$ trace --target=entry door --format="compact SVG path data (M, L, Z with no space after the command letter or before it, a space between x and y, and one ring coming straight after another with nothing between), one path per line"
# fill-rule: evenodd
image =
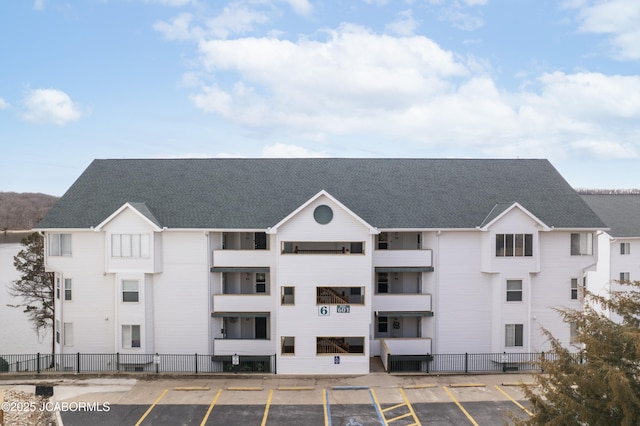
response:
M255 338L258 339L267 339L267 318L265 317L255 317Z

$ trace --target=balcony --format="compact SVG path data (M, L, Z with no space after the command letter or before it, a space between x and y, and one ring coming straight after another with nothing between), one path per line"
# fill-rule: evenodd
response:
M270 340L258 339L215 339L214 344L213 355L223 355L246 354L271 354L275 353L277 349L274 342Z
M424 249L416 250L374 250L373 255L373 266L377 268L415 268L415 272L428 272L433 271L432 250ZM378 272L392 272L381 270ZM412 270L407 269L406 272L411 272Z
M268 250L234 250L220 249L212 251L212 265L214 268L227 267L267 267L273 263L274 253Z
M264 311L266 306L271 305L269 295L263 294L218 294L213 296L213 308L215 312L224 312L228 313L237 312L257 312Z
M281 250L282 254L318 255L343 255L356 254L360 255L364 254L364 242L348 242L306 241L293 242L287 241L282 243L282 246Z
M428 312L432 311L432 296L429 294L375 294L373 297L373 309L376 311L405 312Z

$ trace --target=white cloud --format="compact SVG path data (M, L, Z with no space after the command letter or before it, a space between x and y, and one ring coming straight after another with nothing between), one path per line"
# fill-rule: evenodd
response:
M413 17L412 10L405 10L397 14L396 20L386 26L386 30L391 33L402 36L407 36L414 35L415 31L418 27L418 23Z
M233 35L249 33L254 30L256 25L268 22L268 18L265 14L237 3L232 3L224 8L217 16L207 19L200 23L195 23L196 17L190 13L182 13L172 18L169 22L159 21L154 24L154 29L162 33L167 40L197 40L209 38L220 38L225 39Z
M192 23L193 15L189 13L183 13L172 18L170 22L159 21L153 24L153 28L163 34L166 39L171 40L180 40L199 39L204 35L204 31L198 27L192 27Z
M207 24L208 33L216 37L225 38L232 34L244 34L253 30L256 24L261 24L267 22L268 18L265 14L240 4L233 3L224 8L221 14L209 20Z
M40 11L44 10L45 4L45 0L35 0L33 5L33 9L37 11Z
M327 33L324 40L301 39L293 41L270 38L247 38L201 41L199 45L201 68L191 82L198 88L190 97L196 107L223 117L231 122L277 137L317 142L343 136L369 140L402 140L449 152L474 152L489 156L564 158L568 155L640 157L640 76L610 76L598 73L550 73L541 75L524 89L512 92L501 90L487 72L487 66L475 59L457 56L423 36L396 37L386 34L377 34L355 25L344 25ZM312 155L317 153L283 144L265 148L265 155Z
M54 89L34 89L29 90L23 101L24 110L22 117L27 121L35 123L50 123L60 125L64 125L77 120L81 118L84 114L78 104L74 103L68 95L62 91Z
M330 156L327 153L319 151L312 151L300 146L280 143L275 144L264 147L262 151L262 157L269 158L325 158Z
M611 43L615 50L614 55L624 60L640 60L640 2L636 0L609 0L607 1L590 2L586 4L577 4L581 9L577 18L581 21L580 30L586 32L609 35Z
M172 7L179 7L184 6L190 4L194 4L196 0L145 0L146 3L152 3L159 4Z
M9 104L9 103L5 101L1 96L0 98L0 110L8 109L10 105Z
M313 6L311 4L308 0L285 0L294 10L297 14L301 15L306 16L311 14L313 10Z

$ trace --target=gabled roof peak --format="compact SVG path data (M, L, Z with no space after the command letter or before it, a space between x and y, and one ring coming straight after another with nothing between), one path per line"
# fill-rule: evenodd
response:
M111 221L125 210L130 209L138 215L153 228L158 232L162 230L162 228L159 222L145 203L141 202L127 202L119 208L103 221L94 228L94 230L99 231Z
M342 203L326 191L323 189L300 206L267 231L270 234L275 234L278 228L283 225L305 208L321 197L326 197L342 209L368 229L371 234L378 234L379 231L362 219Z
M496 203L480 226L481 230L486 230L503 217L516 208L521 211L531 218L535 222L544 230L550 230L551 228L517 202L513 201L514 202L502 202Z

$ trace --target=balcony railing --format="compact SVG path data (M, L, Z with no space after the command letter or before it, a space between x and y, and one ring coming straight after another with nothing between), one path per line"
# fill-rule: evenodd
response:
M373 267L404 267L429 268L433 267L432 254L432 250L425 249L423 250L374 250L373 255Z

